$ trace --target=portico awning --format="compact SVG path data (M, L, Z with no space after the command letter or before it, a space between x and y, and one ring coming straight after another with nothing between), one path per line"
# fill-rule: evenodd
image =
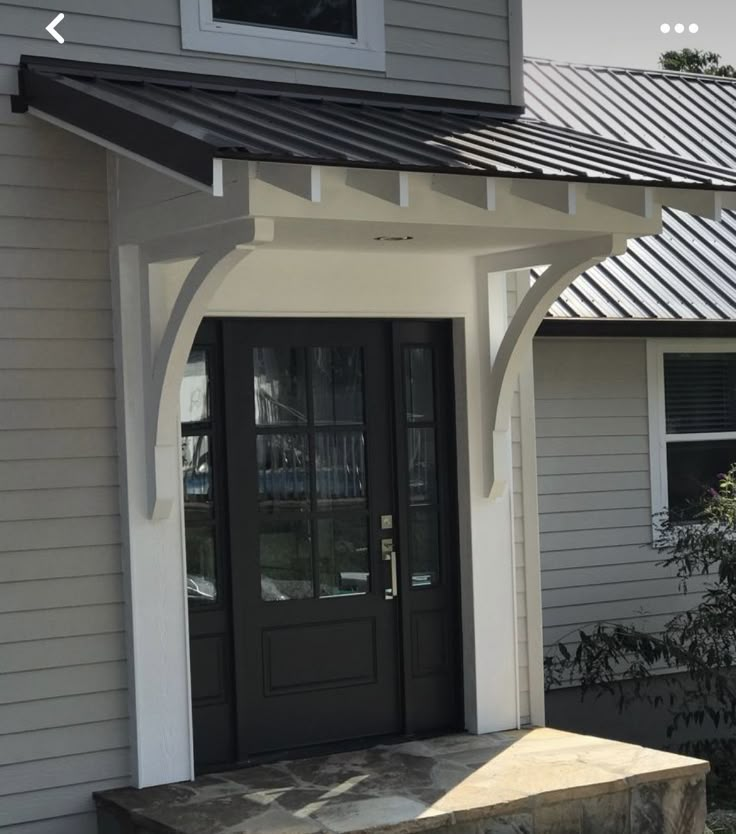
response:
M493 110L417 100L403 96L388 97L322 88L302 88L285 85L261 85L240 79L227 79L24 57L20 71L20 95L14 99L15 109L40 114L112 148L149 161L216 191L215 161L227 159L428 173L478 175L491 177L726 191L736 191L735 171L529 119L507 116Z

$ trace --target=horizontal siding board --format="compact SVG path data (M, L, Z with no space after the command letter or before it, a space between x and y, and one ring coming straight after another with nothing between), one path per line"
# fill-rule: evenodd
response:
M548 589L543 592L543 604L550 609L573 607L595 603L619 603L631 610L647 611L651 601L663 597L685 597L677 603L687 608L696 602L698 586L702 588L702 582L693 582L688 595L682 594L678 578L664 574L660 577L649 579L634 579L624 582L594 583L587 587L582 586Z
M633 563L647 563L651 561L660 561L663 554L650 547L644 547L639 543L632 545L621 545L597 546L587 549L583 548L572 550L546 551L543 558L543 571L603 565L617 567L622 574L630 570Z
M112 331L112 315L110 311L94 310L0 310L0 331L4 338L28 338L34 336L39 339L108 339ZM0 391L4 391L2 379L0 379ZM106 391L105 396L111 396Z
M0 583L11 582L24 582L95 575L120 574L122 562L120 549L116 544L107 546L62 548L4 553L0 554Z
M644 436L605 436L593 437L586 436L582 437L546 437L538 439L538 453L540 457L581 457L589 455L599 456L602 454L611 456L641 454L648 454L648 438Z
M562 457L539 458L537 463L539 475L543 477L561 474L581 474L627 472L649 472L649 460L648 453L614 455L606 454L578 455Z
M646 469L638 471L606 472L563 475L540 476L538 480L538 487L540 499L540 509L544 506L554 506L553 499L559 495L562 499L571 494L590 495L597 493L604 493L608 494L626 492L647 493L647 503L651 503L649 494L650 482L649 471ZM549 499L550 503L545 503Z
M0 296L6 309L83 310L111 310L111 291L109 281L72 281L21 279L0 279ZM0 218L0 233L3 222ZM90 230L94 239L94 230ZM94 246L94 240L89 244ZM21 225L25 226L25 220Z
M449 30L419 30L406 27L396 27L391 29L389 35L389 45L394 53L409 56L433 56L451 59L461 55L464 62L507 67L509 58L506 38L507 30L506 21L502 18L494 18L486 15L480 22L481 28L475 32L454 33ZM495 22L495 26L483 25L486 20Z
M22 823L18 825L13 825L3 828L3 834L98 834L96 814L90 811L89 813L73 814L61 817L55 816L51 819L33 821L29 823Z
M554 532L545 533L541 535L541 547L543 554L553 551L562 551L580 549L604 548L610 545L651 545L652 533L651 524L645 526L621 529L611 528L600 530L585 530Z
M45 549L53 547L67 547L120 544L120 518L116 515L107 517L69 518L44 520L0 522L0 552Z
M121 632L124 627L122 604L101 604L97 605L81 605L75 608L55 608L46 610L0 613L0 644L9 642L14 643L19 639L34 640L68 636L113 633ZM38 697L52 697L49 693L38 692Z
M124 636L121 632L111 634L58 638L40 641L27 641L0 645L0 674L76 665L81 662L92 663L123 661L127 658Z
M8 186L0 185L0 215L7 217L26 218L38 218L87 221L100 221L107 218L107 201L105 193L92 191L85 193L77 190L73 199L69 199L69 191L60 189ZM2 147L2 133L0 129L0 147Z
M89 781L45 790L33 790L5 797L0 804L0 827L11 823L31 823L37 820L48 820L83 813L94 813L92 793L129 785L128 768L124 767L115 778L106 778L101 774ZM36 827L32 825L26 830L36 834ZM122 758L117 758L118 765L123 765Z
M646 436L648 431L648 424L646 416L636 417L621 416L581 417L571 417L565 418L549 418L537 419L537 437L571 437L628 436L637 435ZM571 413L576 413L571 406Z
M621 600L557 607L549 607L545 609L545 624L552 626L567 625L571 627L595 623L601 620L615 620L626 622L645 613L651 615L663 615L671 617L689 607L691 600L686 601L682 594L676 593L668 596L655 597L647 600L633 600L626 604Z
M617 529L621 531L631 527L638 528L651 522L651 513L649 508L600 510L573 512L561 512L544 515L540 517L540 532L544 534L556 532L594 530Z
M81 138L75 134L36 119L28 119L12 124L0 123L0 146L4 155L24 157L42 158L69 161L80 166L98 166L101 171L105 166L105 152L101 147ZM0 192L0 214L6 206L2 201L2 192ZM7 22L6 9L3 14L3 22ZM3 35L7 37L8 32L4 27ZM81 202L77 196L74 202ZM32 213L29 217L38 216ZM21 15L26 11L19 11ZM15 9L10 14L15 14Z
M31 339L17 340L0 338L0 368L7 369L110 369L114 368L112 342L108 340L35 340ZM105 293L109 295L109 284L105 283Z
M434 35L433 43L444 50L453 44L462 51L464 42L448 37L448 41L436 43L441 34L465 36L470 40L477 38L506 42L508 38L508 25L505 9L501 14L491 12L489 7L479 11L456 6L422 4L421 10L416 4L408 2L396 2L390 5L387 22L387 39L389 48L398 52L403 51L403 42L412 35L422 44L427 43L426 38Z
M128 747L128 719L117 720L41 730L3 736L0 745L0 767L9 764L17 764L99 751L118 750Z
M113 429L68 429L50 430L40 429L38 430L0 432L0 459L6 460L61 459L59 458L109 457L116 454L115 438L116 434ZM1 384L5 374L0 371L0 390L2 390ZM86 376L80 373L80 377Z
M72 281L93 280L101 281L109 278L109 259L107 253L83 252L51 252L32 249L5 248L0 263L0 278L31 279ZM67 199L71 199L73 195L68 195ZM40 194L45 192L39 188Z
M538 420L554 419L567 419L571 413L578 418L642 417L646 418L648 413L647 402L644 397L635 398L601 399L580 397L565 399L545 399L540 397L536 401L536 415Z
M35 246L43 250L61 250L108 251L108 231L106 222L49 220L49 219L8 218L0 217L0 249L7 246L29 248Z
M88 167L70 164L67 160L53 159L36 159L31 157L4 155L0 157L0 185L11 186L32 187L42 189L52 188L73 191L80 189L86 192L97 191L102 194L106 193L105 167L92 165ZM3 84L3 69L0 65L0 90ZM12 70L13 81L17 83L17 70ZM2 47L2 40L0 36L0 50Z
M0 492L30 490L118 486L118 469L117 458L111 455L106 457L0 461Z
M650 493L648 489L629 489L631 490L560 493L549 495L542 495L539 499L539 510L542 515L552 515L588 511L600 511L626 509L643 509L650 513Z
M3 612L44 610L85 605L96 605L106 603L121 603L123 598L122 579L120 575L110 575L40 580L30 582L4 583L0 588L0 608Z
M128 717L128 694L125 689L36 700L6 705L0 711L0 736L14 734L20 735L41 730L81 726L87 723L115 722ZM0 738L0 747L5 742Z
M595 624L595 620L587 622L574 624L564 623L557 625L545 625L544 640L546 647L551 647L560 642L564 642L568 645L574 647L579 641L578 635L581 630L589 630L590 626ZM665 614L642 615L638 614L630 615L623 614L620 618L607 616L606 622L613 624L623 624L653 633L661 631L674 615L670 612Z
M74 399L62 400L49 398L42 400L0 400L0 431L11 430L82 428L87 429L112 428L116 427L115 405L113 399ZM4 483L0 480L0 492L15 488L15 482L8 481ZM72 481L76 481L76 474L69 471L71 467L67 465L66 477ZM75 486L65 479L62 485ZM4 466L0 462L0 470Z
M582 587L618 583L625 579L626 583L636 583L647 580L668 581L673 578L672 571L662 567L657 558L646 561L638 561L628 564L623 571L621 564L597 565L582 565L571 568L552 569L546 566L542 573L542 586L544 590L558 589L571 589Z
M10 492L4 493L0 502L0 522L37 519L74 518L83 518L89 516L112 516L119 512L119 490L115 487L96 487L92 488L73 488Z
M125 688L127 682L125 662L114 662L72 666L60 669L48 669L4 674L0 679L0 704L24 702L46 698L60 697L78 694L119 690ZM0 770L0 795L2 792L4 774Z

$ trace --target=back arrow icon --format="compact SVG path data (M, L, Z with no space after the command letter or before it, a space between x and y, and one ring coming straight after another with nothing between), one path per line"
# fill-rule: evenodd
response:
M56 31L56 27L62 22L65 17L65 13L60 13L54 19L46 28L46 31L55 38L58 43L63 44L66 40Z

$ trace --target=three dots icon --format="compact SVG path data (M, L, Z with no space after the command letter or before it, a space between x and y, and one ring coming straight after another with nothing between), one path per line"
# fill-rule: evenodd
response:
M677 34L683 34L685 30L685 25L681 23L677 23L673 26L667 23L663 23L660 27L661 34L669 34L672 30ZM699 30L699 26L695 23L691 23L687 28L691 34L696 34Z

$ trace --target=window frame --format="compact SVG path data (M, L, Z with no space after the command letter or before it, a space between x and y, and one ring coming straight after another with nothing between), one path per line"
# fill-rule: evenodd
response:
M653 545L659 540L659 525L657 520L667 509L668 497L667 443L689 441L693 442L715 440L736 440L736 432L717 432L668 434L666 428L666 411L664 377L664 358L665 354L720 353L731 353L736 355L736 339L649 339L647 343L647 386L649 437L650 478Z
M385 23L384 0L356 0L357 38L244 24L214 21L211 0L180 0L183 49L258 59L284 61L381 72L385 72Z

